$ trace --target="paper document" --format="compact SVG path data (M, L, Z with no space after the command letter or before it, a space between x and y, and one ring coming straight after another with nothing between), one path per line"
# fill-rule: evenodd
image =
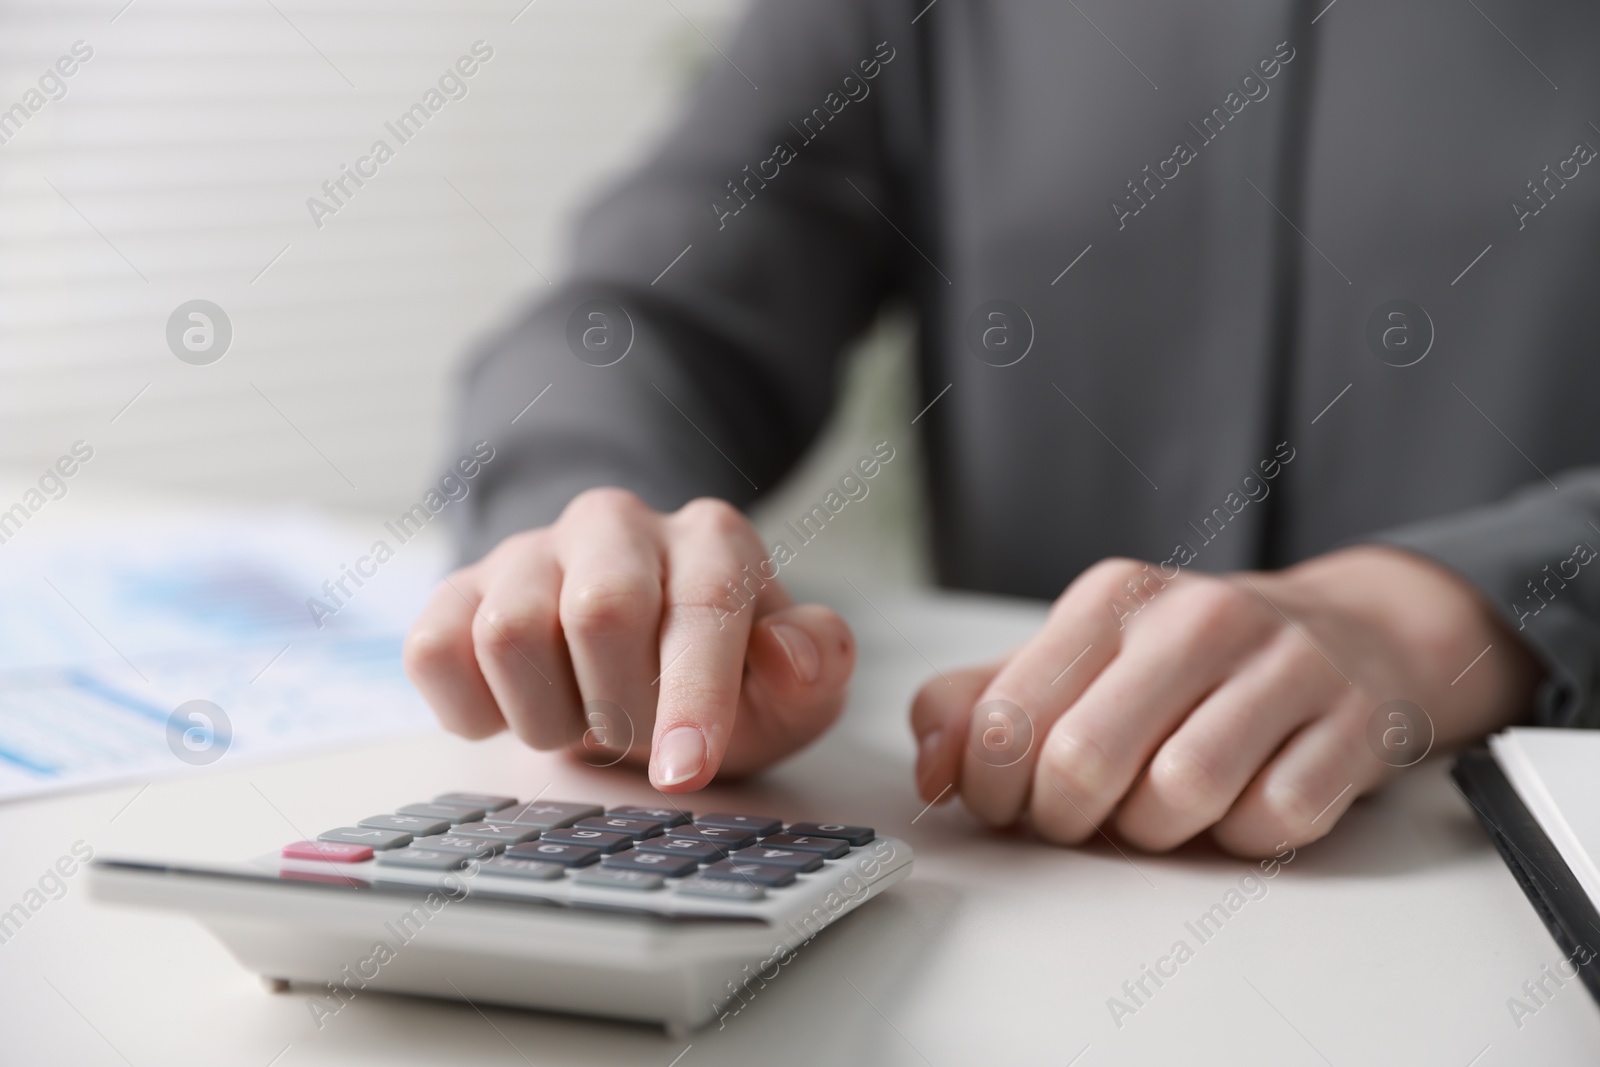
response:
M86 535L14 542L0 548L0 800L113 780L143 779L286 752L434 728L432 717L400 669L400 641L443 569L441 555L420 543L402 543L380 524L373 532L336 524L311 514L207 511L132 521ZM371 551L381 539L389 550L381 561Z

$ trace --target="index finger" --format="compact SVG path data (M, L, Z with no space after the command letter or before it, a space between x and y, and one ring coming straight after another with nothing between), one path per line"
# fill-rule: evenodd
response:
M703 787L713 778L727 748L738 709L749 635L755 618L790 604L765 556L752 528L735 508L719 500L693 502L670 518L666 549L667 572L660 638L660 686L650 768L651 783L663 791L686 792Z

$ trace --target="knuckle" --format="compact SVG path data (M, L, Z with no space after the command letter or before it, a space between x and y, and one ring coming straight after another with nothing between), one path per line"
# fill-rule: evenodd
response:
M604 486L585 490L574 497L563 511L561 519L566 520L569 516L576 519L601 514L633 514L649 510L648 506L632 491L618 487Z
M1305 841L1315 836L1316 827L1313 822L1322 811L1302 789L1280 783L1267 786L1260 797L1264 821L1273 835L1292 841Z
M632 632L653 627L659 616L660 593L659 586L642 575L616 575L597 578L575 588L563 590L560 605L561 622L565 631L582 636L601 636Z
M677 514L685 525L719 538L732 538L745 534L749 528L748 520L739 509L721 498L702 497L693 500L683 506Z
M1229 582L1213 579L1206 579L1192 584L1184 599L1185 610L1194 628L1200 632L1231 631L1249 623L1258 616L1257 605L1251 601L1251 595Z
M455 666L462 659L463 646L462 635L449 630L430 626L417 626L409 632L402 646L402 662L409 676L413 678L434 676Z
M528 656L530 651L554 637L554 621L551 613L529 606L520 607L486 606L476 613L472 625L473 646L479 654L498 661L512 656Z
M1150 787L1163 806L1172 811L1185 813L1212 821L1227 809L1230 799L1224 791L1222 780L1214 761L1191 747L1173 748L1169 746L1158 753L1150 766L1147 780Z
M1046 776L1045 784L1063 797L1086 818L1087 812L1085 805L1096 805L1105 790L1110 771L1110 764L1102 748L1093 740L1067 729L1052 732L1040 757L1041 772Z
M1077 591L1091 593L1097 597L1113 596L1120 593L1125 583L1135 580L1142 575L1148 564L1135 559L1123 557L1108 557L1098 561L1085 570L1068 586L1068 594Z
M743 602L736 594L735 572L730 571L728 577L721 581L714 579L699 579L678 584L671 590L670 609L674 615L696 617L701 615L714 616L720 613L738 612Z

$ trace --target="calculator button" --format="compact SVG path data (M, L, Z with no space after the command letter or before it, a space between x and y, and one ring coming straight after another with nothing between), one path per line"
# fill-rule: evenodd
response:
M728 881L695 877L676 883L676 890L678 894L741 901L754 901L762 899L766 893L760 886L741 881Z
M445 819L454 824L479 821L483 819L485 812L484 807L461 804L413 803L397 809L399 814Z
M825 823L806 822L789 825L788 833L796 835L833 838L844 840L852 846L861 846L873 841L876 832L870 827Z
M765 864L738 862L731 860L724 860L703 869L701 878L746 882L768 887L780 887L788 885L795 880L796 872L794 868Z
M596 849L603 853L612 853L628 848L632 843L632 838L625 834L589 829L568 828L549 831L541 834L540 841L583 846Z
M473 822L447 828L452 835L478 838L484 840L499 841L509 845L519 844L538 837L539 831L535 828L506 823Z
M440 795L434 798L433 803L482 807L487 812L499 811L517 803L517 798L513 797L467 792L453 792Z
M298 841L285 846L280 853L283 858L341 863L354 863L363 862L373 857L374 853L370 846L329 842Z
M657 821L666 827L676 826L691 821L691 814L674 808L661 808L641 806L623 806L610 809L606 814L616 816Z
M562 877L565 872L565 867L557 863L518 858L501 855L483 862L479 867L480 873L493 874L540 880L551 880Z
M611 869L628 869L654 872L668 878L681 877L695 872L699 865L695 858L688 856L677 856L667 853L645 852L632 849L625 852L604 857L601 862L602 866Z
M410 815L381 814L363 819L357 825L364 828L397 830L419 837L442 833L450 828L450 820Z
M734 829L693 825L674 827L666 832L668 837L691 840L713 845L724 854L755 843L756 836L748 832Z
M729 855L730 860L739 863L749 863L766 864L788 867L800 872L809 872L820 868L823 863L823 856L819 853L788 849L774 848L764 843L736 851Z
M468 856L485 857L499 852L508 846L503 842L456 834L445 834L416 839L413 843L413 847L453 852Z
M784 833L767 836L762 842L762 847L770 847L812 852L820 855L827 859L836 859L849 853L849 846L847 842L836 838L827 838Z
M378 854L379 865L438 870L456 870L463 866L471 858L468 854L452 851L418 848L414 846Z
M399 848L412 842L412 835L403 831L356 827L343 827L321 833L318 837L320 841L359 845L365 845L377 851Z
M540 840L511 847L505 854L509 858L531 860L559 864L564 867L584 867L596 862L602 854L597 848Z
M721 847L690 839L670 837L657 837L636 843L633 852L667 854L693 859L698 863L710 863L722 858L724 853Z
M665 825L657 820L611 816L597 816L580 820L574 825L574 829L596 830L623 834L636 841L660 835Z
M783 827L781 820L766 817L720 813L714 813L701 816L695 820L696 825L741 830L759 836L779 832Z
M530 826L545 831L569 826L581 819L604 814L600 806L556 801L536 801L523 805L510 807L496 812L483 820L493 822L507 822Z
M601 867L587 869L575 875L574 882L585 885L638 890L653 890L661 888L665 881L661 874L640 870Z

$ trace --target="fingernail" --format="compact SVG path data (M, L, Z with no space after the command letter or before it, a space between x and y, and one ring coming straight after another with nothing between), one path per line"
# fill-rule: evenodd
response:
M926 774L938 752L942 739L942 729L934 729L919 740L917 765L922 774Z
M815 681L820 675L820 655L814 642L806 632L792 625L777 622L769 628L783 649L800 681L807 684Z
M688 780L699 774L704 765L706 757L706 746L703 734L695 727L684 725L674 727L666 732L658 742L656 755L657 781L659 785L675 785Z

